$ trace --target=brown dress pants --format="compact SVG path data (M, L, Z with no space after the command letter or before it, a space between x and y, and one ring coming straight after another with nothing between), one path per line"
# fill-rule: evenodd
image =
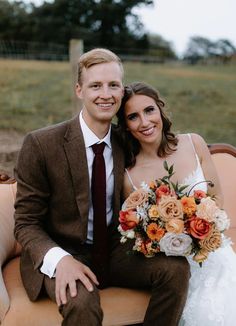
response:
M144 326L177 326L183 310L186 301L190 271L188 261L183 257L168 257L161 253L152 258L147 258L140 254L126 254L132 248L132 244L129 242L125 244L118 244L111 254L110 267L110 285L117 286L135 288L143 288L150 289L151 293L151 298L146 313L144 321ZM67 297L68 301L67 305L62 305L59 310L63 317L63 326L102 326L103 313L100 304L99 290L94 286L95 290L91 293L87 291L81 282L77 282L77 297L71 298L68 291ZM44 286L50 298L55 302L55 280L45 277ZM91 267L90 253L75 257L79 260Z

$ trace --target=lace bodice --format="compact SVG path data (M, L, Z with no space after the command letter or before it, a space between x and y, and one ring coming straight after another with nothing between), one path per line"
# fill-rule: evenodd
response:
M193 145L192 139L190 134L188 134L189 139L192 145L192 146L196 159L197 166L195 170L194 170L187 176L182 180L178 182L183 185L188 185L188 187L184 190L187 192L195 185L197 184L197 186L192 189L191 193L196 189L205 191L206 193L207 191L207 183L202 182L205 181L206 181L204 175L200 162L199 158L195 150L194 143ZM133 190L137 190L137 188L133 181L129 172L126 168L125 170L125 174L126 173Z

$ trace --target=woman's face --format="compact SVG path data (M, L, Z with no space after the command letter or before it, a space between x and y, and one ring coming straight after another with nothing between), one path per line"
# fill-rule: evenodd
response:
M125 103L125 119L127 128L131 133L141 144L152 143L160 143L162 136L162 131L163 125L161 117L160 110L156 103L152 98L145 95L139 95L135 94Z

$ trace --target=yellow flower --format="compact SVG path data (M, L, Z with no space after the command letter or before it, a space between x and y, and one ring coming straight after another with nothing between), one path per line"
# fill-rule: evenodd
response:
M157 205L152 205L148 212L150 218L154 220L156 220L159 216L158 208Z

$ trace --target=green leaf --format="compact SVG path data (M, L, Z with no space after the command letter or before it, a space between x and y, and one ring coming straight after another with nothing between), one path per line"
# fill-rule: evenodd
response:
M163 164L165 170L168 171L169 171L168 164L166 160L165 160Z

